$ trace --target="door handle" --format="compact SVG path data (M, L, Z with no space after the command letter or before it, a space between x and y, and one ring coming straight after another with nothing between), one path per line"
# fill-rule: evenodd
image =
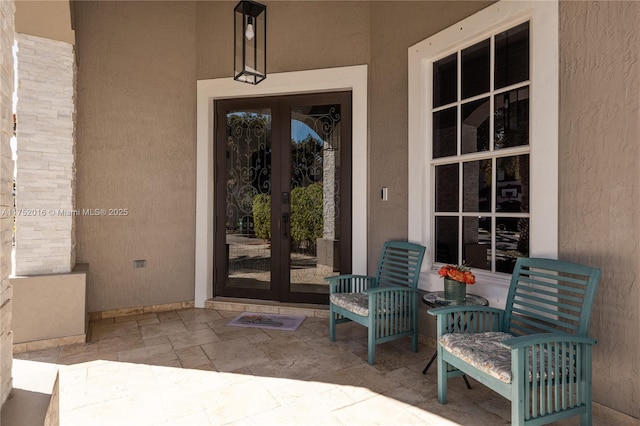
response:
M289 213L282 213L282 238L284 239L288 239L289 218Z

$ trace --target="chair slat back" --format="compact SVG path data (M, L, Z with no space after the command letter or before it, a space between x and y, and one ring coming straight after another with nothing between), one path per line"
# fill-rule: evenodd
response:
M601 274L599 269L560 260L533 258L518 258L514 270L506 303L503 330L518 336L539 333L556 332L560 331L583 336L587 335L595 295Z
M376 276L378 280L378 285L387 286L407 286L413 288L417 288L422 263L425 251L425 247L412 243L400 241L388 241L384 244L378 267Z

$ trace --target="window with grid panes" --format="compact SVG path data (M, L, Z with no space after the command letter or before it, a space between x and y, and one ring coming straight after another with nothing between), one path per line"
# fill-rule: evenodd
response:
M529 92L530 83L529 22L524 22L447 55L432 63L432 160L434 261L444 263L464 263L474 268L495 272L512 273L516 257L529 256L530 189Z

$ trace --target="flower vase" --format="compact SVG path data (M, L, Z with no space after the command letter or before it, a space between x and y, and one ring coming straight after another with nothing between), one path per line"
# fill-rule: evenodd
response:
M450 279L444 278L444 296L445 300L457 303L464 303L466 296L466 290L467 284L457 281Z

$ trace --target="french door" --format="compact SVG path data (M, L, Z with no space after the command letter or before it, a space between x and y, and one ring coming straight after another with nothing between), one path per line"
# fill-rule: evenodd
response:
M351 91L330 93L222 100L215 102L216 126L215 153L215 225L214 294L221 296L263 299L292 302L328 303L328 287L324 277L351 272Z

